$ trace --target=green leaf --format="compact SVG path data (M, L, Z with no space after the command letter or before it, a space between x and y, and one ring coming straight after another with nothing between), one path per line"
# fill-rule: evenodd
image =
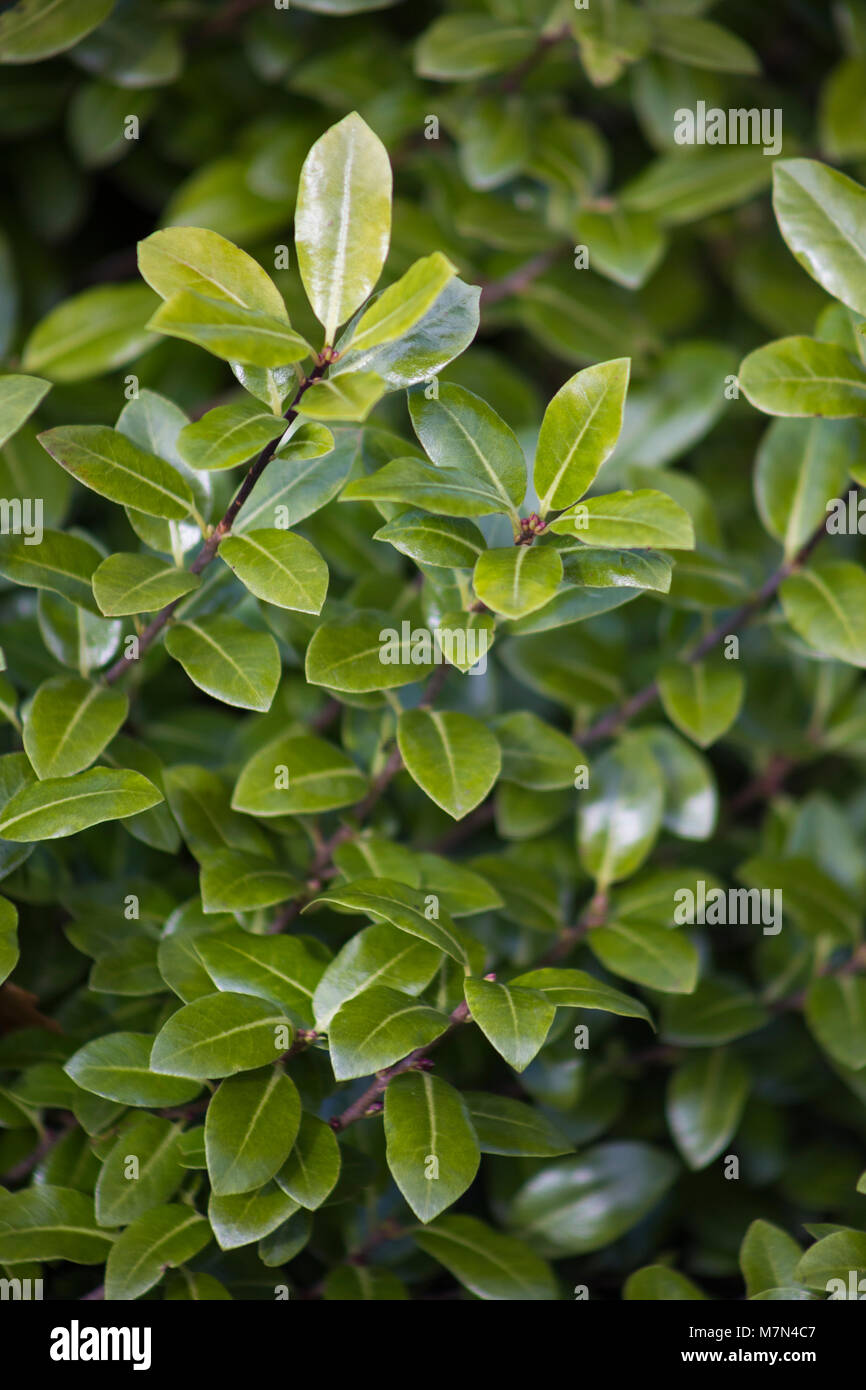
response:
M128 700L124 693L99 686L77 677L59 676L44 682L38 689L25 715L23 733L24 748L40 781L52 777L67 777L88 767L115 736L127 716Z
M18 912L13 904L4 898L0 898L0 985L5 981L19 960L19 951L17 933Z
M623 1288L623 1300L628 1301L701 1301L706 1297L693 1282L678 1272L664 1265L649 1265L629 1276Z
M661 826L664 801L664 790L658 766L645 746L626 738L592 765L589 788L581 799L578 833L578 844L581 862L602 890L618 879L630 876L646 858Z
M301 813L314 813L333 809L360 801L366 790L366 781L351 758L341 749L316 736L302 734L281 736L259 749L241 770L232 798L232 808L248 815L267 817Z
M325 969L315 989L313 1007L317 1029L326 1030L333 1015L344 1002L376 984L384 984L409 995L417 995L429 984L442 961L442 950L395 927L391 923L382 921L363 929L350 938Z
M283 417L264 410L250 401L242 401L216 407L182 429L177 438L177 448L184 461L193 469L220 470L236 466L251 459L273 440L284 434L287 426Z
M62 595L78 606L97 616L101 616L92 592L91 577L103 557L93 545L79 537L45 529L39 547L32 545L32 538L24 535L0 534L0 575L14 584L48 590Z
M829 1292L830 1279L841 1280L847 1294L851 1272L858 1280L866 1274L866 1233L851 1229L841 1229L819 1240L803 1254L794 1271L795 1277L800 1283L825 1293Z
M556 1256L588 1253L611 1244L645 1217L654 1208L675 1181L680 1167L669 1155L642 1142L613 1142L600 1144L583 1152L581 1156L546 1166L518 1190L511 1204L511 1221L518 1233L531 1242L534 1250Z
M478 78L516 66L529 54L535 44L535 35L530 28L503 23L500 19L481 14L460 14L441 17L420 37L415 50L415 69L420 76L442 81Z
M106 821L122 819L148 809L164 799L162 795L150 781L137 772L97 768L69 777L47 779L18 791L0 811L0 838L21 842L65 837Z
M155 1116L149 1115L138 1120L123 1132L104 1159L95 1190L96 1218L101 1226L120 1226L128 1224L148 1211L161 1206L173 1196L186 1174L180 1162L181 1144L181 1126ZM136 1161L133 1169L129 1159Z
M99 425L79 425L46 430L38 437L46 451L78 481L103 496L151 516L181 521L193 510L193 495L187 482L173 466L154 454L144 451L118 431Z
M388 542L417 563L449 568L472 568L487 546L478 526L466 519L429 516L419 510L409 510L401 514L374 533L374 539Z
M474 338L478 328L480 287L467 285L461 280L453 278L421 319L400 338L393 342L358 353L354 352L351 343L341 354L339 361L331 367L330 378L349 372L370 370L382 379L390 391L402 389L427 381L464 350Z
M739 37L716 23L700 18L675 13L668 15L663 13L652 17L652 40L654 48L672 59L703 69L707 68L725 72L755 75L760 73L760 63L754 51Z
M334 344L337 328L357 310L376 285L388 252L391 218L391 167L384 145L355 111L328 130L312 147L301 170L295 221L295 237L301 278L314 312L325 330L325 343Z
M773 170L773 206L780 231L798 262L826 291L859 313L866 314L866 237L863 230L866 189L845 175L815 160L794 159L775 162Z
M456 273L456 268L440 251L416 261L402 277L382 293L363 314L351 335L350 345L352 352L365 352L402 336L411 330L428 312L436 300Z
M680 838L695 840L709 839L715 827L718 811L718 795L713 771L706 759L670 729L651 726L640 733L662 771L665 793L662 825Z
M541 992L523 987L467 978L464 982L465 997L473 1020L504 1059L518 1072L524 1070L543 1046L555 1014L555 1005Z
M142 276L164 301L186 289L213 299L226 301L239 307L256 310L289 322L282 297L271 279L253 258L214 231L195 226L173 226L158 231L138 243L138 266Z
M316 1210L331 1193L339 1177L341 1164L340 1150L333 1128L310 1113L303 1113L299 1130L292 1150L276 1177L277 1184L292 1199L308 1210Z
M160 1207L141 1216L125 1229L111 1248L106 1266L105 1297L113 1301L127 1301L136 1299L159 1282L167 1268L175 1268L186 1263L206 1245L211 1237L207 1221L188 1205L178 1203Z
M366 610L357 609L342 619L323 623L317 628L307 648L305 665L307 682L333 690L351 693L362 693L390 689L425 679L434 670L432 650L428 659L418 663L413 663L411 644L400 643L401 661L387 660L389 633L393 631L399 640L398 629L385 626L390 620L390 615L372 613Z
M109 556L98 565L92 576L93 594L102 613L108 616L122 616L156 611L197 588L200 582L199 577L187 571L166 565L154 556L134 553L117 553Z
M751 1221L740 1248L739 1261L746 1284L746 1296L751 1299L768 1290L793 1286L796 1282L795 1270L802 1254L801 1248L793 1238L777 1226L763 1219Z
M581 761L580 751L568 737L529 711L516 711L501 715L494 721L493 730L500 745L502 757L502 778L521 786L536 790L551 790L573 786L575 764Z
M623 1016L640 1018L651 1024L651 1014L641 1002L615 989L588 973L580 970L546 967L527 972L514 978L510 984L540 992L556 1007L576 1007L599 1010Z
M790 336L754 350L741 363L738 376L739 386L752 404L767 414L792 417L823 416L834 418L866 416L866 374L843 348L803 336Z
M495 1231L474 1217L453 1214L441 1217L433 1224L412 1233L415 1243L445 1268L477 1298L490 1301L551 1301L557 1298L556 1282L550 1266L536 1254L528 1244Z
M655 217L647 213L628 211L617 205L608 210L582 210L579 215L577 236L591 251L592 265L595 270L630 290L640 289L656 269L666 249L666 238Z
M298 879L281 867L275 866L271 858L252 857L247 853L228 850L217 850L201 854L200 886L203 909L206 914L226 912L248 911L285 902L303 890Z
M75 45L108 17L114 6L114 0L21 0L0 17L0 64L30 64L49 58Z
M173 814L192 853L199 857L224 848L242 850L260 856L268 853L269 843L261 830L245 817L230 810L228 789L216 774L198 766L180 764L166 770L164 780L166 795Z
M133 360L155 345L157 340L146 326L155 306L154 296L148 288L140 284L118 285L112 284L89 289L61 303L35 326L24 346L21 364L25 372L36 372L58 382L74 382L100 375Z
M708 747L719 739L734 723L739 715L744 693L744 679L732 662L715 662L673 663L660 668L658 679L661 702L668 717L683 733L703 747Z
M374 1266L354 1264L339 1266L331 1270L323 1285L322 1296L325 1301L404 1301L408 1299L407 1287L390 1271Z
M763 438L757 455L754 482L757 506L765 529L783 544L786 559L790 559L809 538L826 517L828 500L843 495L851 467L856 461L860 444L857 423L815 419L807 422L779 419L772 423Z
M797 634L818 653L860 667L866 665L866 570L848 560L831 560L814 563L785 579L780 587L779 594L785 617Z
M321 611L328 589L328 567L315 547L302 537L284 530L268 528L248 531L243 536L228 536L221 544L219 554L246 587L258 598L282 608L317 614Z
M429 466L414 457L392 460L370 476L353 480L343 490L341 500L395 501L447 516L462 517L476 516L513 510L496 485L479 480L467 471L439 466Z
M333 887L319 894L304 910L310 912L325 904L346 912L364 914L376 920L388 922L399 930L433 945L467 969L471 966L473 940L457 925L437 901L433 901L423 892L386 878L360 878L348 885Z
M499 775L502 758L496 737L479 721L467 714L418 709L403 712L399 717L397 730L398 746L406 767L413 779L432 800L456 820L461 819L486 796Z
M571 545L563 545L560 550L566 582L591 587L609 587L647 589L665 593L670 591L673 565L671 558L662 552L655 552L606 549L593 549L576 542Z
M714 1049L682 1063L671 1076L667 1092L666 1110L669 1127L680 1152L692 1170L701 1170L724 1150L738 1128L750 1089L750 1078L746 1069L738 1059L723 1049Z
M216 1197L257 1190L280 1170L295 1143L301 1120L301 1101L294 1083L279 1068L271 1067L222 1081L208 1106L205 1122L205 1144L208 1175Z
M866 1066L866 980L853 975L837 975L814 980L807 990L804 1013L809 1028L818 1043L832 1058L843 1066L856 1070Z
M274 1061L291 1044L292 1028L284 1014L275 1010L273 1005L257 997L238 993L223 992L202 997L185 1005L170 1017L155 1038L150 1060L151 1069L156 1072L199 1079L230 1076L238 1072L249 1071Z
M474 1181L480 1162L479 1146L465 1103L459 1092L444 1081L425 1072L402 1074L392 1080L385 1092L384 1124L388 1167L402 1194L418 1219L426 1224L455 1202Z
M385 392L385 383L375 372L357 371L349 375L333 377L317 382L304 393L296 408L297 415L315 420L334 421L364 421Z
M508 618L517 618L537 610L550 600L556 592L562 577L562 561L558 552L551 547L516 545L507 548L486 550L478 557L473 576L473 587L478 598L492 610Z
M615 447L621 429L631 364L629 358L621 358L584 369L573 376L555 395L546 409L540 432L534 467L534 482L540 501L540 512L543 517L552 508L560 509L573 503L584 494Z
M699 958L695 945L681 934L644 923L612 922L591 931L588 944L602 965L613 973L631 981L665 992L689 994L694 990L699 970Z
M208 1220L221 1250L231 1250L262 1239L274 1231L299 1210L299 1204L281 1190L276 1183L272 1182L256 1191L222 1197L212 1194L208 1206Z
M310 345L281 318L257 309L249 309L222 299L214 299L191 290L180 290L162 303L148 321L150 331L191 342L223 360L266 368L282 367L300 361L312 353Z
M274 1002L300 1017L308 1027L313 1023L312 1001L323 974L323 961L310 953L299 938L283 935L262 937L237 929L196 938L195 950L205 969L219 990L254 995Z
M44 1185L9 1193L5 1191L0 1195L0 1259L4 1264L15 1265L28 1261L61 1260L83 1265L102 1264L111 1248L112 1236L97 1227L93 1199L84 1193L62 1186Z
M740 148L723 150L695 148L661 156L643 169L620 193L622 204L627 210L654 213L665 226L689 223L744 202L769 186L772 174L772 163L762 151Z
M332 1067L337 1080L346 1080L369 1075L390 1065L439 1037L448 1027L448 1016L391 988L377 985L346 1001L333 1016L329 1025L329 1044Z
M187 621L172 626L166 637L166 649L183 667L192 682L214 698L226 704L246 709L265 711L269 709L279 683L281 666L279 652L274 638L268 634L251 631L241 620L215 615L198 622Z
M464 1092L463 1097L482 1153L528 1157L547 1157L558 1156L572 1151L573 1146L546 1117L529 1105L503 1096L481 1092Z
M665 1002L662 1035L670 1042L687 1046L712 1046L725 1044L760 1028L768 1021L769 1014L739 982L720 976L699 982L688 998L675 997ZM667 932L668 942L680 941L680 934Z
M440 387L438 395L430 398L419 388L409 394L410 413L415 431L426 453L438 469L454 470L466 479L472 479L501 501L499 510L513 513L523 500L526 489L526 466L522 448L514 433L485 401L462 387L447 384Z
M84 1091L128 1106L165 1107L183 1104L195 1098L201 1090L200 1083L179 1075L157 1074L150 1069L150 1056L153 1043L153 1036L143 1033L118 1032L106 1034L83 1046L65 1063L64 1070Z
M37 377L18 374L19 375L0 375L0 447L6 443L28 419L51 388L50 383Z
M580 503L550 525L554 532L576 537L588 546L639 547L655 547L663 549L693 549L695 542L693 524L688 512L665 493L650 488L636 491L623 491L590 498Z

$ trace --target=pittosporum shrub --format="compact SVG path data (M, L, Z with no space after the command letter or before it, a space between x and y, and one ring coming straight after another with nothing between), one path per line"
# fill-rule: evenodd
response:
M0 256L0 433L0 966L0 1264L6 1280L42 1280L49 1299L796 1299L856 1297L865 1262L866 949L863 942L866 588L857 483L866 483L866 188L832 165L866 163L866 8L814 3L712 6L711 0L493 0L385 8L378 0L300 0L276 5L23 0L0 13L0 160L9 197Z

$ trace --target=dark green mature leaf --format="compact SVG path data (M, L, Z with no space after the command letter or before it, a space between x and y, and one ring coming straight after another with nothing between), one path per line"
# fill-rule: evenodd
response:
M628 1301L701 1301L706 1297L694 1283L677 1271L662 1265L655 1265L646 1267L629 1276L623 1288L623 1300Z
M435 894L431 896L393 880L378 878L360 878L345 887L336 886L319 894L304 911L310 911L326 904L351 913L360 913L381 921L388 922L398 929L432 945L465 967L470 966L473 943L472 938L453 922L449 914L441 907Z
M491 407L477 396L461 387L446 385L432 399L419 389L410 394L410 410L415 431L428 456L438 468L450 469L482 485L501 500L500 510L512 512L522 502L526 487L526 467L522 449L515 435Z
M125 1229L112 1247L107 1261L105 1295L107 1299L122 1301L136 1299L160 1281L166 1268L175 1268L193 1257L207 1244L211 1237L207 1221L192 1208L184 1204L173 1204L160 1207L141 1216Z
M858 977L840 976L814 980L808 990L805 1003L805 1017L811 1031L821 1047L843 1066L858 1070L866 1065L866 981Z
M724 734L737 719L744 694L744 680L734 663L722 662L672 663L661 668L658 678L661 701L667 715L678 728L702 747L708 747Z
M313 1024L312 1002L323 972L323 962L310 953L299 938L284 935L260 937L240 930L231 930L196 938L195 952L218 989L258 996L281 1005L292 1013L300 1016L306 1024Z
M236 619L219 616L196 622L189 620L171 627L166 639L166 649L182 666L193 683L210 695L228 705L259 711L269 709L278 685L280 676L280 659L276 641L268 634L252 631Z
M397 730L398 746L407 769L415 782L444 810L456 820L461 819L488 794L500 771L501 757L498 741L481 722L468 715L454 712L439 713L433 710L414 710L401 713Z
M333 1128L309 1113L301 1115L299 1130L288 1158L276 1175L277 1184L289 1196L308 1210L316 1210L331 1193L339 1177L341 1165L340 1149Z
M104 688L79 678L62 676L53 678L39 687L24 719L23 740L26 753L39 779L64 778L81 771L94 761L113 738L127 717L128 699L123 692Z
M107 1034L83 1046L66 1063L64 1069L81 1088L95 1095L127 1105L150 1107L180 1105L192 1099L201 1091L201 1084L178 1074L158 1074L149 1067L153 1037L147 1034L119 1032Z
M121 1135L105 1157L95 1190L96 1217L100 1225L109 1227L127 1225L148 1211L160 1206L174 1195L185 1174L181 1162L181 1127L168 1120L149 1115L136 1122Z
M517 1071L523 1071L543 1046L555 1014L555 1006L544 993L521 986L505 985L484 980L468 979L464 983L465 997L473 1020L504 1059Z
M274 1181L255 1191L220 1197L212 1193L208 1206L208 1221L221 1250L232 1250L264 1238L274 1231L299 1210L299 1204L279 1188Z
M558 1156L571 1151L572 1145L543 1114L524 1103L502 1096L480 1092L465 1092L463 1096L482 1153L529 1157L545 1157Z
M231 1076L238 1072L249 1071L273 1061L291 1045L292 1027L285 1015L270 1003L252 995L225 992L205 996L186 1004L169 1018L155 1038L150 1060L151 1069L156 1073L200 1079Z
M45 1185L0 1195L0 1261L12 1266L31 1261L62 1260L88 1265L102 1263L111 1250L112 1235L97 1226L92 1197L65 1186Z
M301 1120L301 1101L294 1083L276 1066L223 1080L209 1104L205 1121L205 1145L208 1174L213 1194L223 1196L258 1189L280 1170L295 1143Z
M744 1237L740 1250L740 1265L746 1284L747 1297L751 1298L770 1289L789 1287L795 1284L795 1270L802 1253L801 1248L795 1240L783 1230L766 1220L758 1219L751 1223Z
M18 791L0 811L0 838L19 842L60 838L71 835L105 821L121 819L142 812L162 801L162 795L148 779L136 772L97 768L68 777L47 779Z
M629 1017L641 1018L651 1023L650 1013L641 1002L615 989L585 971L550 967L542 967L525 973L514 978L510 984L542 993L555 1007L575 1007L599 1010Z
M479 1167L480 1153L476 1136L464 1101L459 1092L442 1080L425 1072L415 1072L396 1077L386 1089L384 1119L388 1166L401 1192L417 1217L426 1224L455 1202L472 1183Z
M498 1301L548 1301L556 1298L556 1283L550 1266L536 1255L527 1243L496 1232L472 1216L451 1215L438 1218L435 1223L413 1234L416 1244L446 1268L477 1298Z
M220 546L219 554L241 581L256 597L282 608L318 614L325 600L328 586L328 568L318 551L303 537L275 528L248 531L242 536L229 536Z
M672 1075L667 1094L667 1116L669 1125L677 1146L691 1168L700 1169L706 1166L725 1148L737 1130L749 1091L749 1074L741 1062L729 1052L716 1048L683 1063Z
M242 769L232 797L233 808L251 815L266 817L323 811L361 801L367 784L351 758L340 749L315 735L296 735L282 735L259 750Z
M31 538L25 535L0 534L0 575L16 584L48 590L61 595L93 614L101 615L91 589L92 576L103 557L93 545L79 537L45 529L38 547L32 545Z
M417 939L387 922L378 922L358 932L350 938L324 971L315 989L313 1004L317 1028L325 1030L337 1009L347 1000L354 997L374 984L382 984L393 987L408 995L417 995L428 985L442 961L442 951L422 940Z
M647 924L614 921L594 930L589 941L590 947L603 966L624 978L664 992L687 995L694 989L699 969L699 956L693 943L681 935Z
M55 55L75 45L107 18L113 8L114 0L55 0L51 3L41 0L20 0L0 17L0 62L8 64L29 64Z
M441 1035L449 1025L447 1016L389 987L378 985L365 989L362 993L342 1004L329 1022L329 1041L331 1061L335 1077L342 1080L365 1076L392 1064L419 1047L428 1044Z

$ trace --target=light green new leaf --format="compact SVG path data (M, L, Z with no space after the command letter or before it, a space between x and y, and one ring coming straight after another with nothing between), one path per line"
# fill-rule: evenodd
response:
M49 590L59 594L90 613L101 616L92 592L91 581L93 573L103 558L98 549L80 537L46 529L38 546L32 543L32 538L25 535L0 534L0 575L17 585Z
M626 979L659 991L678 994L689 994L695 989L700 964L696 946L682 934L643 923L611 922L593 930L588 936L588 943L593 953L605 968Z
M664 788L659 767L645 746L625 738L591 766L590 787L581 795L578 838L581 862L602 890L618 879L630 876L641 864L649 852L661 826L664 801Z
M844 1067L858 1070L866 1066L866 981L861 977L849 975L837 975L814 980L807 990L804 1013L809 1028L818 1043L833 1059Z
M331 1062L336 1080L346 1080L369 1075L394 1063L418 1048L430 1044L450 1026L448 1016L389 987L376 985L342 1004L329 1023L328 1036Z
M398 746L406 767L413 779L432 800L456 820L465 816L488 794L500 772L501 754L496 738L481 721L463 713L416 709L403 712L399 717L397 731Z
M125 693L93 684L79 677L61 676L51 678L39 687L25 714L23 733L24 748L39 779L68 777L87 768L111 741L126 719L129 702Z
M455 1202L474 1181L480 1162L479 1145L464 1101L460 1093L446 1082L425 1072L414 1072L395 1077L385 1092L384 1124L388 1167L405 1199L419 1220L426 1224Z
M744 694L744 679L732 661L674 663L661 667L658 679L661 702L668 717L682 732L702 747L709 747L728 730L738 717Z
M202 1088L199 1081L190 1081L186 1076L155 1073L150 1066L153 1037L145 1033L118 1032L106 1034L84 1045L64 1064L64 1071L86 1092L125 1105L152 1107L166 1107L184 1104L195 1098Z
M514 545L509 547L485 550L478 558L473 575L473 587L478 598L489 608L507 618L518 618L539 609L554 596L562 578L563 565L558 551L549 546Z
M467 519L430 516L419 510L409 510L401 514L374 533L374 539L388 542L401 552L418 563L448 568L472 568L487 546L483 536L476 525Z
M387 255L390 238L392 174L386 147L355 111L328 130L310 149L301 171L295 219L295 239L301 278L314 312L325 330L325 343L334 344L337 328L359 308L378 280Z
M312 1114L304 1113L301 1118L299 1130L292 1150L276 1177L278 1187L307 1210L316 1210L331 1193L339 1177L341 1165L341 1154L335 1133L329 1125Z
M6 443L25 422L36 409L51 387L50 383L37 377L19 374L17 375L0 375L0 447Z
M417 995L428 985L442 962L442 950L395 927L390 922L381 921L363 929L351 937L325 969L315 989L313 1004L316 1028L325 1032L333 1015L344 1002L375 984L383 984L410 995Z
M341 749L314 735L281 735L260 749L241 770L232 798L233 808L246 814L263 817L302 813L314 813L338 808L361 800L366 790L366 781L351 758Z
M179 1203L159 1207L142 1215L124 1230L111 1248L106 1265L105 1298L116 1302L135 1300L160 1281L166 1269L178 1267L198 1254L212 1237L207 1221L189 1205Z
M465 997L473 1020L504 1059L517 1071L523 1071L542 1048L555 1015L555 1005L541 992L523 987L467 978L464 982Z
M360 608L345 618L323 623L317 628L307 648L305 665L307 682L334 690L352 693L363 693L395 688L426 679L434 669L432 650L425 654L423 661L413 661L411 644L403 647L398 629L388 625L397 620L386 614L375 614ZM389 660L389 635L393 631L400 646L400 661Z
M827 514L827 502L844 494L851 466L856 466L860 445L859 428L855 422L818 419L806 421L780 419L773 421L763 438L757 455L754 482L756 501L765 529L783 544L786 558L790 559L815 531Z
M750 353L741 363L738 376L739 386L752 404L767 414L792 417L819 416L837 418L866 416L866 373L842 347L803 336L791 336L773 342Z
M546 409L540 432L534 467L534 482L540 501L540 513L543 517L550 509L568 507L584 494L615 447L621 429L631 363L629 358L620 358L580 370L557 392Z
M270 277L251 256L214 231L195 226L175 226L159 230L138 243L138 264L141 275L163 300L184 290L190 290L213 299L225 300L239 307L257 310L287 322L288 318L282 297Z
M350 344L343 353L340 340L341 358L331 367L330 377L360 370L373 371L384 380L391 391L404 389L430 379L470 344L478 329L480 287L468 285L455 277L447 285L424 316L399 339L361 353L354 353Z
M350 348L352 352L361 352L391 342L409 332L425 315L456 273L456 268L440 251L416 261L400 279L383 292L363 314L351 335Z
M223 1080L209 1104L205 1120L205 1145L208 1174L213 1194L223 1196L258 1189L280 1170L293 1147L301 1121L301 1101L294 1083L276 1066Z
M149 1115L142 1118L125 1130L105 1157L95 1190L96 1218L101 1226L125 1226L148 1211L163 1204L173 1196L186 1174L181 1162L181 1127L165 1119ZM130 1158L137 1160L133 1176L130 1171Z
M704 1169L724 1149L738 1128L750 1089L749 1073L737 1057L722 1049L707 1050L681 1064L672 1075L667 1091L666 1111L669 1127L680 1152L692 1170Z
M0 17L0 64L31 64L51 57L72 47L106 19L114 7L115 0L20 0Z
M693 549L695 542L693 522L688 512L666 493L651 489L642 489L635 491L623 491L590 498L580 503L551 524L551 529L555 532L575 537L588 546L635 548L654 547L662 549Z
M177 438L177 448L182 459L193 469L220 470L236 466L249 460L273 440L283 434L287 428L286 421L281 417L263 409L251 401L243 401L216 407L182 429Z
M249 994L273 1001L300 1017L305 1025L313 1026L312 1000L325 968L324 961L308 951L302 940L290 935L260 936L238 929L196 937L195 950L209 976L220 990Z
M859 667L866 667L866 570L850 561L832 560L815 563L788 577L781 585L779 595L785 617L797 634L812 648L823 655Z
M801 1247L794 1238L777 1226L765 1220L759 1219L750 1223L740 1248L739 1262L746 1284L746 1294L750 1299L767 1290L796 1286L795 1269L802 1255Z
M471 968L475 944L471 937L455 924L449 914L438 903L431 903L425 892L386 878L360 878L347 885L331 887L318 895L304 911L312 911L323 905L333 906L338 910L367 915L375 920L389 922L398 929L433 945L467 969Z
M146 327L156 305L153 293L145 286L138 284L112 284L89 289L61 303L36 325L24 346L21 365L24 371L41 373L55 381L72 382L94 377L121 366L155 346L158 340Z
M526 489L526 466L523 451L513 431L484 400L461 386L446 384L440 387L438 395L430 398L419 388L409 394L409 403L413 426L423 448L437 468L453 470L467 480L471 479L501 501L498 510L512 513L522 503Z
M193 495L188 483L170 463L140 448L124 435L108 427L96 425L75 425L45 431L38 436L45 450L78 481L103 496L148 515L171 520L183 520L193 509Z
M93 1199L84 1193L64 1186L43 1185L0 1194L0 1263L14 1265L31 1261L60 1260L86 1265L103 1263L112 1247L113 1236L96 1225Z
M200 582L199 576L166 564L152 555L133 553L116 553L109 556L99 564L92 577L93 594L102 613L112 617L156 611L197 588Z
M651 1014L640 1001L617 990L584 971L571 969L544 967L521 974L510 981L511 985L540 992L556 1007L575 1007L600 1010L622 1016L640 1018L652 1024Z
M866 189L842 173L815 160L794 159L775 162L773 172L773 206L781 233L800 265L829 293L860 314L866 314Z
M162 801L162 795L149 780L137 772L97 768L68 777L47 779L18 791L0 812L0 838L21 842L65 837L106 821L119 820L146 810Z
M573 1146L545 1116L528 1104L495 1094L482 1092L464 1092L463 1096L482 1153L528 1157L549 1157L558 1156L572 1151Z
M495 1231L474 1217L453 1214L441 1217L433 1224L413 1233L415 1243L445 1268L477 1298L490 1301L551 1301L557 1299L557 1286L552 1269L527 1243Z
M292 1029L288 1019L271 1004L257 997L239 993L221 992L199 998L182 1007L168 1019L154 1040L150 1063L154 1072L201 1079L227 1076L261 1067L275 1061L291 1044Z
M251 631L242 621L224 616L212 616L197 622L188 621L171 626L166 638L166 649L183 667L192 682L208 694L228 705L259 711L269 710L280 680L281 664L277 644L270 634Z
M241 536L229 536L220 544L219 555L241 581L256 597L285 609L318 614L326 598L328 585L328 567L319 552L303 537L276 527L247 531Z
M241 307L223 299L214 299L190 290L180 290L162 303L147 324L151 331L188 341L224 360L265 368L281 367L300 361L313 353L310 345L290 328L287 321L260 310Z
M300 416L322 421L334 421L363 422L385 392L385 383L375 372L360 371L319 381L303 393L295 412Z

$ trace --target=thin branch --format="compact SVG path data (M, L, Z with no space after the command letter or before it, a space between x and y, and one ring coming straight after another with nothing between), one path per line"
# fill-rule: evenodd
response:
M563 253L563 249L559 247L541 252L499 280L488 282L482 286L481 303L485 308L511 296L519 294L538 277L553 266Z

